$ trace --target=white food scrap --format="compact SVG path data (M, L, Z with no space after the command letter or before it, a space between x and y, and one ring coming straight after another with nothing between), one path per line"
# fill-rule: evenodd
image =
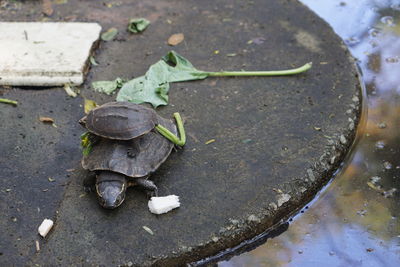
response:
M168 195L170 196L160 197L152 197L148 203L149 211L155 214L161 214L166 213L180 206L179 197L180 196L172 195Z
M49 232L53 226L54 222L50 219L44 219L44 220L41 224L38 229L39 234L43 237L47 237L46 236Z
M154 233L150 228L146 226L142 226L143 229L147 232L152 235L154 235Z

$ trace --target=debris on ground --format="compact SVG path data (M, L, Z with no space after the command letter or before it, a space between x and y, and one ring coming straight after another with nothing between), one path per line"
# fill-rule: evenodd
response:
M54 119L50 117L41 117L43 116L39 117L39 120L44 123L49 123L53 124L54 123Z
M150 21L144 18L134 18L129 21L128 27L128 31L132 33L138 33L142 32L149 26L150 22Z
M169 37L168 42L167 40L168 45L173 46L175 46L182 42L184 39L184 34L182 33L176 33L178 34L174 34Z
M18 103L18 102L13 100L2 98L0 98L0 103L8 104L16 106Z
M44 238L45 238L47 234L48 234L52 227L53 227L54 223L51 219L44 219L40 226L39 225L38 231L40 235Z
M206 146L207 145L212 143L216 141L215 139L211 139L205 142Z
M64 85L64 89L66 93L70 96L75 98L77 95L77 93L72 89L71 85L67 83L67 84Z
M92 88L93 86L94 91L100 92L109 95L113 94L115 91L116 90L122 87L124 83L123 79L121 79L119 77L112 81L97 81L92 83Z
M147 232L152 235L154 235L154 233L150 228L146 226L142 226L143 229Z
M118 33L118 30L115 28L113 27L109 29L105 32L101 34L101 39L104 41L110 41L114 39Z
M38 240L36 240L35 243L36 251L39 252L40 250L40 244Z
M168 195L170 196L160 197L152 197L148 203L149 211L155 214L161 214L166 213L172 210L173 209L180 207L179 196L173 195Z
M380 124L379 122L377 126L379 127L377 128L384 129L387 127L387 124L384 122L380 122Z
M42 10L43 14L47 15L45 16L50 16L52 15L54 11L52 7L52 3L51 0L42 0Z
M98 106L96 102L92 100L84 98L84 110L85 114L88 114L92 109L97 107Z
M96 61L94 57L92 55L91 57L90 55L89 60L91 64L91 65L95 66L99 65Z

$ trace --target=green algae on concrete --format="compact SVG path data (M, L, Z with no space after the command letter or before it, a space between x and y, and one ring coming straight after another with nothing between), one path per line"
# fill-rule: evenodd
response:
M91 82L98 80L110 80L116 77L129 78L141 75L155 62L170 49L166 43L169 36L178 30L185 34L185 41L174 48L178 53L188 55L197 68L217 71L227 69L287 69L312 61L314 67L306 73L292 77L270 77L210 78L203 81L174 84L170 92L170 105L156 110L165 118L178 111L184 120L188 140L184 148L173 153L152 178L159 187L159 195L179 194L182 206L165 215L157 216L148 211L146 194L136 189L128 189L126 201L118 210L108 211L99 206L94 195L83 192L82 182L87 173L80 166L79 136L84 131L77 122L83 115L83 98L69 98L61 88L44 90L14 89L1 88L2 97L18 100L19 106L1 105L0 157L0 209L3 215L0 219L0 262L4 265L139 265L179 266L217 253L256 235L287 218L315 195L337 169L353 141L361 103L360 88L354 63L341 41L325 23L296 1L156 1L139 3L123 0L110 8L99 3L70 0L66 4L54 6L53 20L97 21L105 28L115 27L120 31L114 41L101 43L95 55L99 65L91 68L80 94L101 104L114 99L89 90ZM10 7L18 9L17 15L0 8L0 14L4 20L42 20L41 9L35 1L15 4L10 1ZM153 25L139 35L132 35L124 30L131 16L147 17ZM55 226L44 241L37 234L37 227L45 217L55 219ZM56 120L57 128L38 122L38 116L49 116ZM40 241L41 251L35 252L35 240ZM143 225L152 230L153 236L144 230Z

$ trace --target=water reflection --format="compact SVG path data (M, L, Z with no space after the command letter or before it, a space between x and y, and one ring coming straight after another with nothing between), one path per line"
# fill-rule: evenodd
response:
M359 133L360 141L354 151L354 155L343 170L328 188L309 209L290 224L289 230L258 248L228 261L219 263L220 267L253 266L336 266L400 266L400 195L400 38L400 1L376 0L355 0L349 1L327 0L301 0L331 25L336 32L340 35L358 60L363 73L368 95L368 116L366 125Z

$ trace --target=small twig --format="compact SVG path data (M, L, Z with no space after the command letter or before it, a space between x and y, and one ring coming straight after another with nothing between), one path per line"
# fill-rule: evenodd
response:
M0 98L0 103L10 104L15 106L19 103L18 102L13 100L2 98Z
M36 240L35 243L36 247L36 251L39 252L40 250L40 244L38 240Z

